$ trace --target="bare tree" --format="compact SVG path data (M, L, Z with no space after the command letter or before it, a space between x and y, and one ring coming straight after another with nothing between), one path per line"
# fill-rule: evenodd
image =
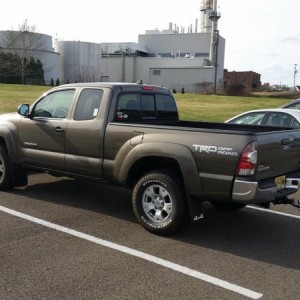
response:
M97 73L97 72L94 67L90 66L82 66L78 68L77 68L74 75L75 78L74 78L76 82L94 82L99 81L99 76Z
M7 51L11 53L16 54L17 59L16 70L20 75L22 84L26 84L25 83L26 70L32 58L36 60L39 59L38 50L42 50L40 49L43 48L43 42L40 35L36 34L36 27L28 24L26 19L19 27L19 31L6 31L3 38L4 39L2 42Z

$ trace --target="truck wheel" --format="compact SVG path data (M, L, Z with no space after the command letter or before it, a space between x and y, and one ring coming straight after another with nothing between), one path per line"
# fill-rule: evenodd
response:
M184 198L180 182L173 177L173 176L166 173L157 171L158 172L149 173L140 179L134 187L132 201L134 213L138 221L144 228L153 233L163 235L171 234L179 227L183 220L185 211Z
M214 202L211 202L212 205L216 208L220 210L227 211L236 211L241 209L245 207L246 206L245 204L233 203Z
M2 145L0 143L0 190L5 190L9 189L13 187L12 176L10 160L8 155L6 151Z

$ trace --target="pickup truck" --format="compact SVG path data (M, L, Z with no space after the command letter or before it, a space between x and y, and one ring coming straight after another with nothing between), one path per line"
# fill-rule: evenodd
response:
M27 172L31 170L46 172L55 176L64 176L113 184L132 189L132 204L135 215L139 223L150 232L162 235L172 234L186 219L197 220L203 218L202 202L208 201L218 208L228 210L237 210L249 204L255 204L267 207L272 203L276 204L287 203L299 207L299 202L288 197L298 191L300 178L300 130L285 128L205 122L180 121L175 99L171 91L164 87L131 83L77 83L55 87L44 94L31 105L25 104L19 105L18 112L0 115L0 190L6 190L14 187L27 185Z

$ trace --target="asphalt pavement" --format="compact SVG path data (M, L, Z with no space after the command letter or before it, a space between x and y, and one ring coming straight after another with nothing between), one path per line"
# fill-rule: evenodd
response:
M156 236L146 231L136 222L131 205L131 192L120 188L65 178L57 178L44 174L31 174L27 187L0 193L0 300L25 299L233 299L284 299L295 300L300 299L299 281L300 277L300 211L290 206L277 206L265 211L249 207L233 213L220 212L209 204L205 204L205 217L196 224L186 224L174 235L167 237Z

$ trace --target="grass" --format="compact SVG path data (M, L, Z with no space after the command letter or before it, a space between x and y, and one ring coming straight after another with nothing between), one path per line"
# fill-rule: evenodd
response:
M27 85L7 84L0 84L0 113L11 112L16 111L18 106L23 103L27 103L30 104L40 96L40 95L51 88L48 86L33 86Z
M215 121L222 122L238 114L249 110L278 107L281 105L290 101L289 99L281 99L249 97L226 96L191 94L175 94L180 115L180 119L189 120Z
M263 95L259 97L244 97L224 96L212 95L190 94L178 94L180 93L174 95L176 99L181 119L187 120L214 121L222 122L242 112L253 109L278 107L281 105L290 101L290 97L282 98L274 98L266 97ZM44 92L50 89L52 87L46 86L15 85L13 84L0 84L0 113L12 112L16 111L18 106L23 103L31 104L35 100Z

